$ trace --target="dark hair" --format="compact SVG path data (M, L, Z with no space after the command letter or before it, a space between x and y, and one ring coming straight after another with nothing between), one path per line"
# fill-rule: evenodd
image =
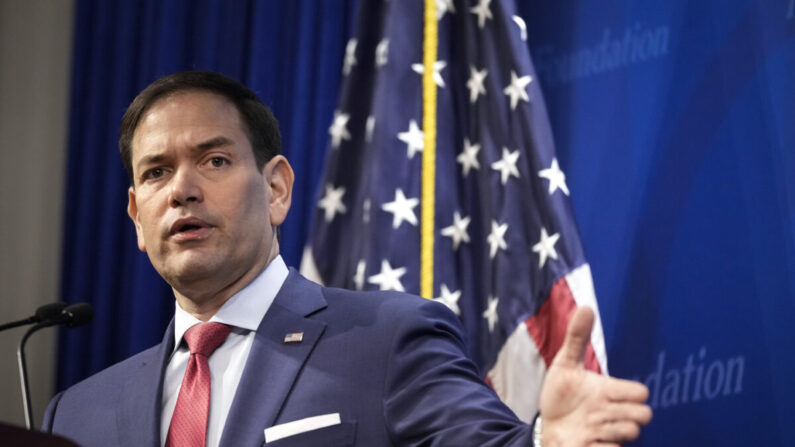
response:
M126 110L121 122L119 145L122 160L130 180L130 184L134 185L132 162L132 143L133 135L141 119L150 106L162 98L180 92L195 90L212 92L222 96L234 104L240 114L252 147L257 165L260 170L272 158L281 153L281 138L277 121L270 109L261 101L253 91L234 79L214 72L188 71L173 74L157 79L138 94Z

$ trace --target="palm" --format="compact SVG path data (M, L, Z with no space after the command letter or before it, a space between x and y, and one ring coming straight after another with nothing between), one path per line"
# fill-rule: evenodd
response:
M635 439L639 435L640 427L651 420L651 409L643 403L649 394L647 388L639 383L603 376L585 369L583 355L588 344L594 316L589 308L579 308L571 318L563 345L550 366L540 395L540 409L543 421L544 445L586 445L603 441L611 443Z
M577 365L561 365L553 364L548 372L540 398L540 409L546 420L551 420L563 417L575 411L591 398L587 390L592 388L588 386L591 381L589 375L594 374Z

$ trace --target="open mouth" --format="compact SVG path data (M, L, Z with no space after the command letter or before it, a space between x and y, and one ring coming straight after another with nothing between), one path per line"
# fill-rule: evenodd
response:
M193 217L185 218L178 220L172 225L170 233L172 236L176 236L180 240L185 240L200 239L206 235L210 229L212 227L200 219Z

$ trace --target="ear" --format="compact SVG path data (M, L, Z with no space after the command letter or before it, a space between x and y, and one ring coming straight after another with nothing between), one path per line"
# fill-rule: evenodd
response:
M136 194L134 189L131 185L128 190L128 209L127 207L128 214L135 226L137 237L138 246L141 251L146 252L145 243L142 228L138 216L138 212L136 200Z
M263 176L269 184L271 194L269 206L269 211L271 224L275 226L281 225L286 218L291 204L292 193L292 189L294 181L294 173L289 163L285 157L281 155L277 155L268 162L263 168Z

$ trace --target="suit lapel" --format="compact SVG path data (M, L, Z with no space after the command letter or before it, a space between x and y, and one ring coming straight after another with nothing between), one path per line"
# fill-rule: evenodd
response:
M219 446L260 446L264 441L264 429L273 425L296 378L325 329L325 323L304 317L326 306L319 286L304 279L291 268L291 272L259 326L232 405L230 409ZM302 341L285 344L285 334L303 332Z
M173 318L166 331L163 341L152 354L142 360L125 385L121 393L120 404L117 413L117 426L120 444L127 447L140 446L160 447L161 403L163 376L166 363L173 349L174 341L174 323Z

